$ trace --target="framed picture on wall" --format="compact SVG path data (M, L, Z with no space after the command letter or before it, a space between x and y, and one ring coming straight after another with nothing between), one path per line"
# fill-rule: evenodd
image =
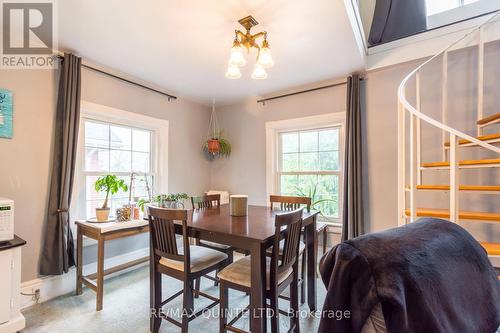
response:
M0 89L0 138L12 138L13 134L13 109L12 96L12 92L5 89Z

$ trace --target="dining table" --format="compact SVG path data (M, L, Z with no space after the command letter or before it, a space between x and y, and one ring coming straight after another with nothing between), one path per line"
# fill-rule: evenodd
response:
M190 237L194 237L200 239L227 245L251 254L251 286L249 311L250 327L251 332L256 333L265 332L266 328L265 318L266 301L265 297L266 275L266 250L273 245L275 230L275 216L284 211L272 210L267 206L249 205L247 216L231 216L229 204L225 204L218 207L189 211L188 215L187 228ZM307 256L306 263L307 280L302 283L307 283L307 302L311 312L316 311L316 289L317 237L315 237L317 216L319 212L315 211L308 212L304 209L303 216L304 238ZM179 223L179 231L181 230Z

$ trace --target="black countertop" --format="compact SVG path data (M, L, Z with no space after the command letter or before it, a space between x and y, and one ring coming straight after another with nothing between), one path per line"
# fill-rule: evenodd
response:
M13 248L20 246L22 246L26 244L26 241L15 235L15 238L11 240L7 241L0 241L0 251L1 251Z

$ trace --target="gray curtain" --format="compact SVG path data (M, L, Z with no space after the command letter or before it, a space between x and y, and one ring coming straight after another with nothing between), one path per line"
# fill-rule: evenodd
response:
M415 34L427 30L427 17L425 0L377 0L376 4L368 41L371 46L387 42Z
M360 101L360 76L356 74L347 78L347 94L346 117L345 149L344 164L344 185L343 210L342 241L359 236L364 233L362 185L362 143Z
M55 137L49 198L46 222L45 226L43 247L41 252L40 275L57 275L68 272L69 268L75 265L73 237L71 233L69 212L77 152L77 147L80 111L81 79L81 58L71 54L65 54L60 75L55 128Z

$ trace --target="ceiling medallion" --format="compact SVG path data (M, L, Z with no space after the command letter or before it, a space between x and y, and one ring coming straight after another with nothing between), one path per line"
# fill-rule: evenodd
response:
M274 64L267 39L267 32L265 31L252 35L250 31L252 27L256 26L258 23L252 16L248 16L237 21L246 29L246 33L241 32L240 30L235 30L235 39L234 39L230 54L229 65L225 76L230 79L237 79L241 78L240 67L246 66L246 60L243 51L244 46L247 50L248 54L252 48L257 48L257 59L251 77L257 80L267 78L266 68L271 68ZM262 42L260 46L256 41L261 38L263 38Z

